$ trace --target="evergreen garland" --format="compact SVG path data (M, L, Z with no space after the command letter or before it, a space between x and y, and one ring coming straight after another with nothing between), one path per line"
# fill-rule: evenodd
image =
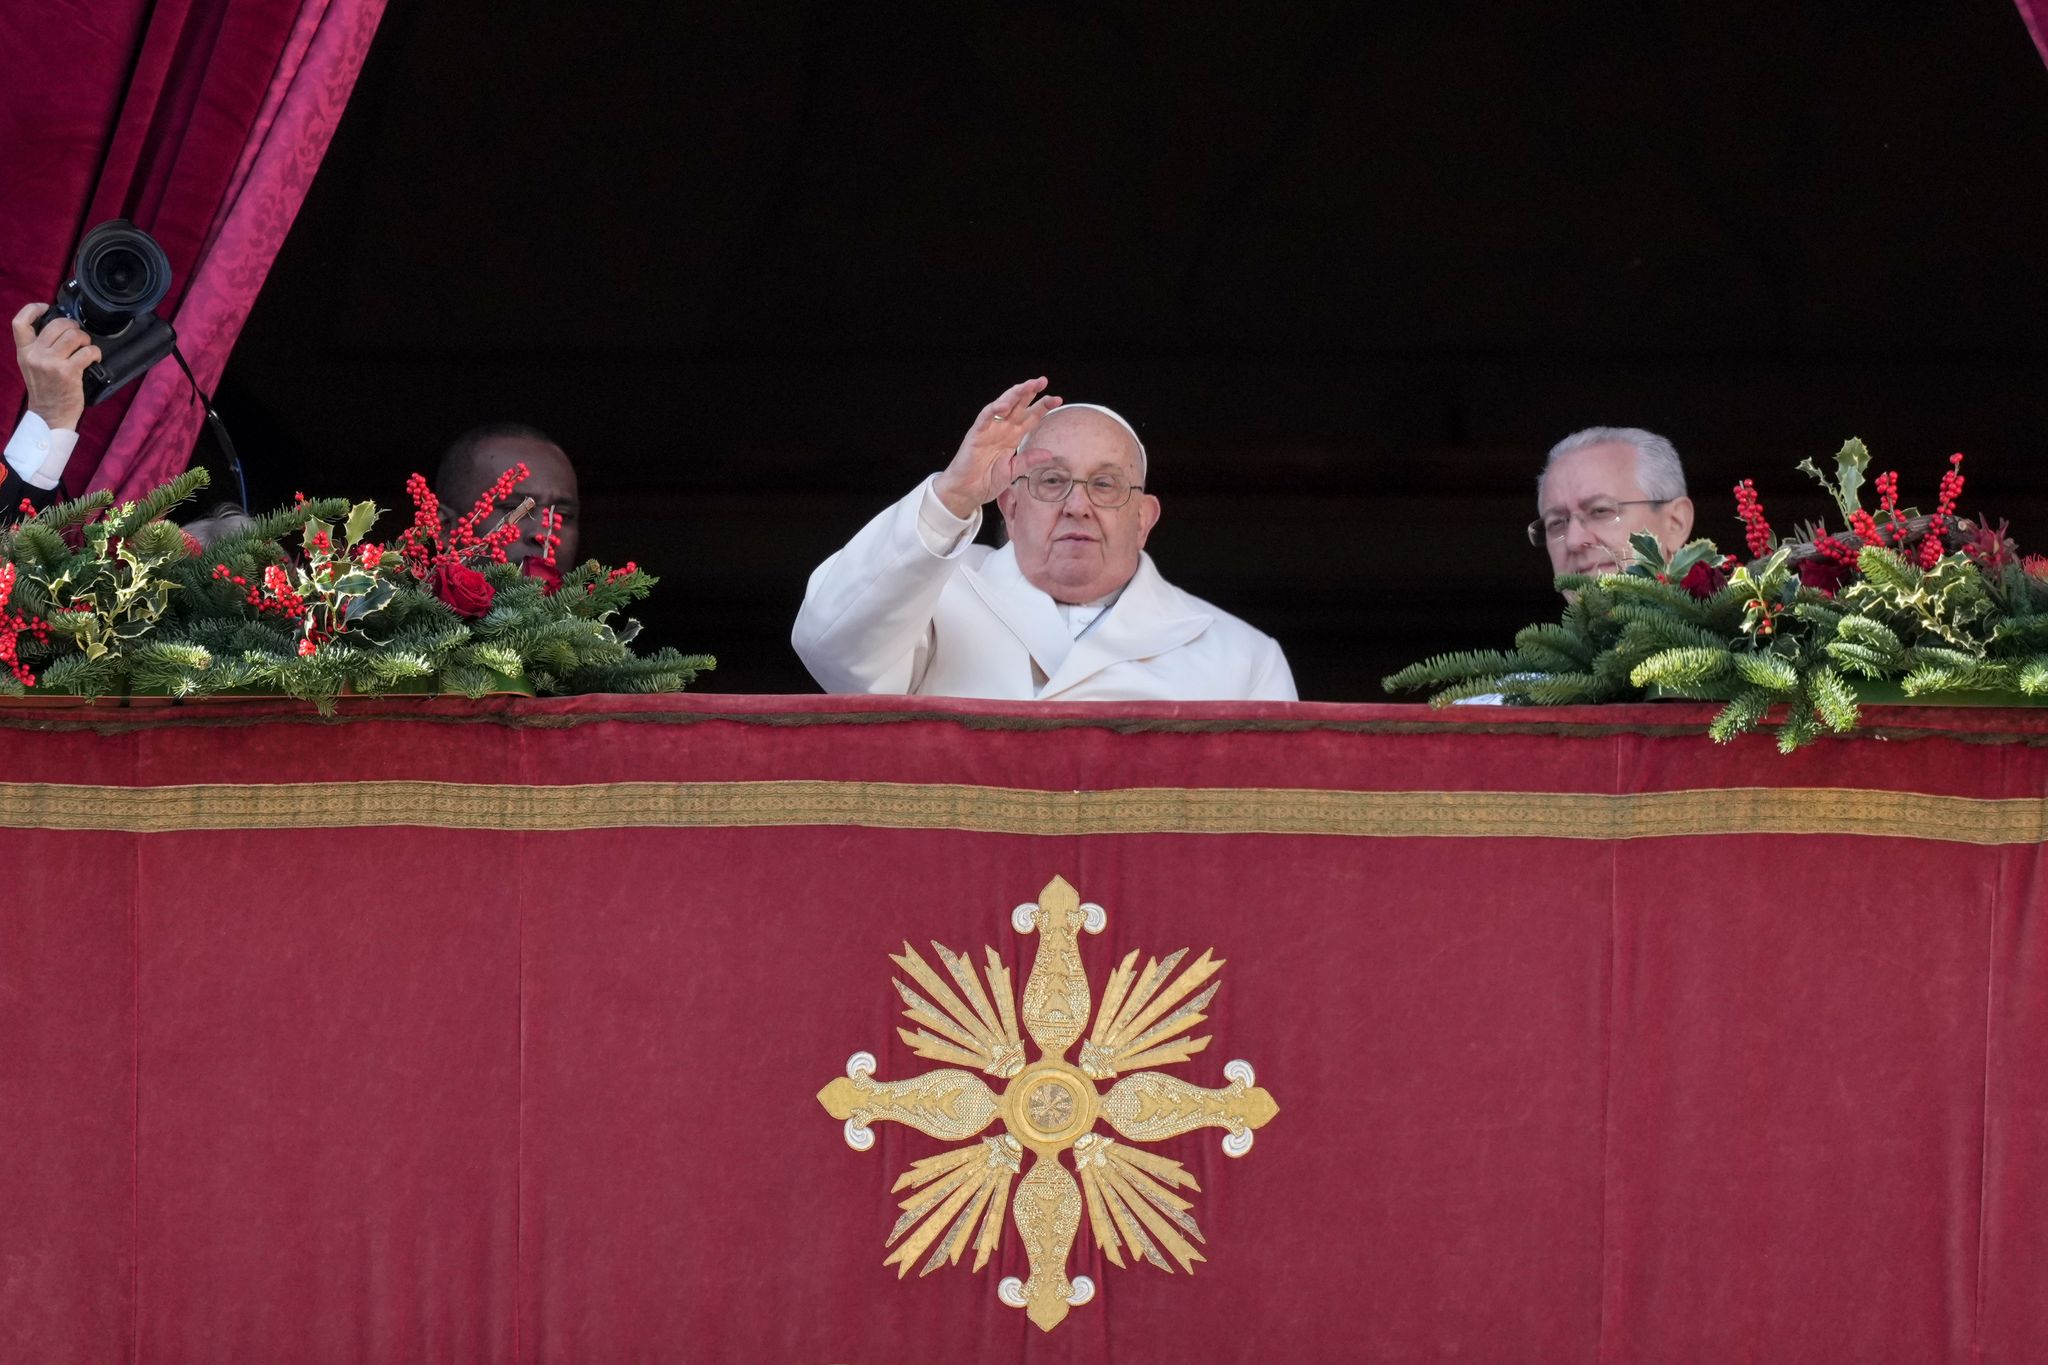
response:
M571 569L554 592L504 559L502 549L517 529L473 534L495 507L479 504L446 544L422 507L401 546L381 547L365 539L379 512L373 503L301 499L258 517L205 550L164 517L207 484L205 472L193 469L130 503L116 506L107 492L57 504L0 530L0 575L10 590L0 601L0 643L13 653L0 675L0 696L35 691L93 697L140 693L185 697L232 691L280 693L330 708L339 695L418 691L480 696L492 693L674 692L716 664L709 656L632 649L640 625L621 613L650 593L657 580L634 565L609 570L593 561ZM468 615L450 604L445 582L462 574ZM508 488L524 471L506 473Z
M1785 541L1772 533L1749 481L1737 486L1737 499L1753 558L1741 565L1706 539L1692 541L1667 559L1652 535L1633 535L1634 562L1617 574L1560 576L1556 583L1569 599L1560 623L1525 627L1510 651L1460 652L1433 657L1385 678L1388 691L1428 690L1433 706L1494 695L1509 704L1556 705L1682 697L1724 702L1708 733L1722 743L1777 718L1779 749L1789 753L1825 733L1846 733L1861 719L1857 682L1894 685L1909 699L1998 692L2048 698L2048 556L2019 556L2004 527L1962 519L1953 512L1962 488L1961 455L1952 458L1933 514L1899 506L1896 472L1874 480L1881 502L1874 512L1860 503L1869 453L1853 439L1837 454L1833 478L1807 460L1800 467L1822 483L1843 513L1845 532L1816 525Z

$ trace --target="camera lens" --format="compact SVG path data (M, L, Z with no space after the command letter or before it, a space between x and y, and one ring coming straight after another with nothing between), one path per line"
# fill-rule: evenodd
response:
M120 321L153 310L167 294L172 278L167 256L153 238L124 220L114 220L94 228L80 245L76 263L76 278L87 309L104 322Z
M148 264L139 254L128 248L116 246L104 251L91 266L102 296L111 304L130 305L147 294L149 282Z

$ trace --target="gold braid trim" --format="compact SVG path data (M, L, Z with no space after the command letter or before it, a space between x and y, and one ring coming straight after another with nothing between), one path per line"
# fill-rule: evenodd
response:
M500 831L847 826L1037 835L1120 834L1305 834L1384 838L1549 838L1615 840L1695 835L1782 834L1906 837L1985 846L2039 843L2048 838L2048 799L1991 799L1840 788L1719 788L1613 795L1548 792L1469 792L1149 787L1076 792L965 785L838 781L633 782L535 786L405 781L95 787L50 783L0 783L0 828L155 833L210 830L408 826Z

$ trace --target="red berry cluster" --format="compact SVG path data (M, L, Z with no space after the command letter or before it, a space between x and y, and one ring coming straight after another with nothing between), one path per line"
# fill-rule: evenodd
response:
M36 686L35 676L19 659L19 637L25 633L42 643L48 643L49 633L47 623L20 613L9 614L5 609L12 596L18 572L13 563L0 564L0 665L4 665L26 689Z
M1860 553L1860 546L1831 535L1823 535L1814 540L1814 550L1823 557L1851 569L1857 565ZM1855 528L1860 538L1862 534L1861 528ZM1874 539L1867 539L1866 543L1876 543Z
M479 551L497 562L506 562L504 548L519 537L519 528L511 522L502 523L481 536L475 529L493 516L500 502L509 498L518 484L530 476L528 466L522 462L504 472L480 495L472 509L456 522L449 534L450 544L444 552L463 558Z
M1750 600L1745 606L1758 614L1756 629L1757 634L1765 636L1775 634L1775 618L1783 609L1781 604L1759 597Z
M415 504L415 516L412 524L399 534L398 543L409 571L421 579L427 575L441 532L439 501L424 476L416 472L407 479L405 487Z
M623 566L612 569L608 571L606 582L610 584L639 571L637 563L629 560ZM594 582L585 584L586 595L593 594L597 588Z
M260 585L250 585L244 576L235 574L223 562L215 566L211 576L216 580L230 583L243 589L244 600L259 612L269 612L286 617L298 618L306 612L304 598L292 588L289 577L283 568L273 565L265 569Z
M558 533L563 519L552 505L542 510L541 519L542 531L540 540L544 553L544 562L551 564L555 562L557 548L562 540Z
M263 576L260 610L272 611L281 616L299 617L305 613L305 600L293 588L288 574L281 566L272 565L267 567Z
M422 475L414 473L405 486L415 505L414 523L399 534L398 542L409 571L424 581L442 561L464 562L478 557L506 563L505 549L521 535L517 524L506 522L481 535L477 530L531 473L523 462L505 471L480 495L473 508L443 534L440 522L440 503Z
M217 563L212 573L211 577L217 581L228 582L246 589L245 599L253 606L261 607L261 595L258 589L248 586L246 578L232 573L228 566L223 563Z
M26 518L35 516L36 510L30 499L24 497L19 504L19 512Z
M1960 467L1964 457L1960 451L1949 457L1950 469L1944 474L1940 486L1937 510L1930 516L1928 531L1921 545L1919 559L1922 570L1932 569L1939 560L1945 548L1943 538L1953 516L1964 482Z
M365 540L357 546L355 553L358 565L364 572L373 572L380 566L384 553L384 547Z
M1751 480L1743 479L1734 490L1739 515L1745 527L1747 544L1753 558L1760 558L1768 554L1774 537L1763 511L1760 499Z

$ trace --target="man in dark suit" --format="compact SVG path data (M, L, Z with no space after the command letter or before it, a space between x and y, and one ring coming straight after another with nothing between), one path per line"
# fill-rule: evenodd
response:
M44 304L30 303L11 319L18 364L26 387L27 409L5 448L4 474L0 474L0 518L15 513L24 499L37 509L56 499L59 482L77 440L77 426L84 409L83 376L86 368L102 359L100 350L77 321L59 317L37 333L33 323L45 310Z

